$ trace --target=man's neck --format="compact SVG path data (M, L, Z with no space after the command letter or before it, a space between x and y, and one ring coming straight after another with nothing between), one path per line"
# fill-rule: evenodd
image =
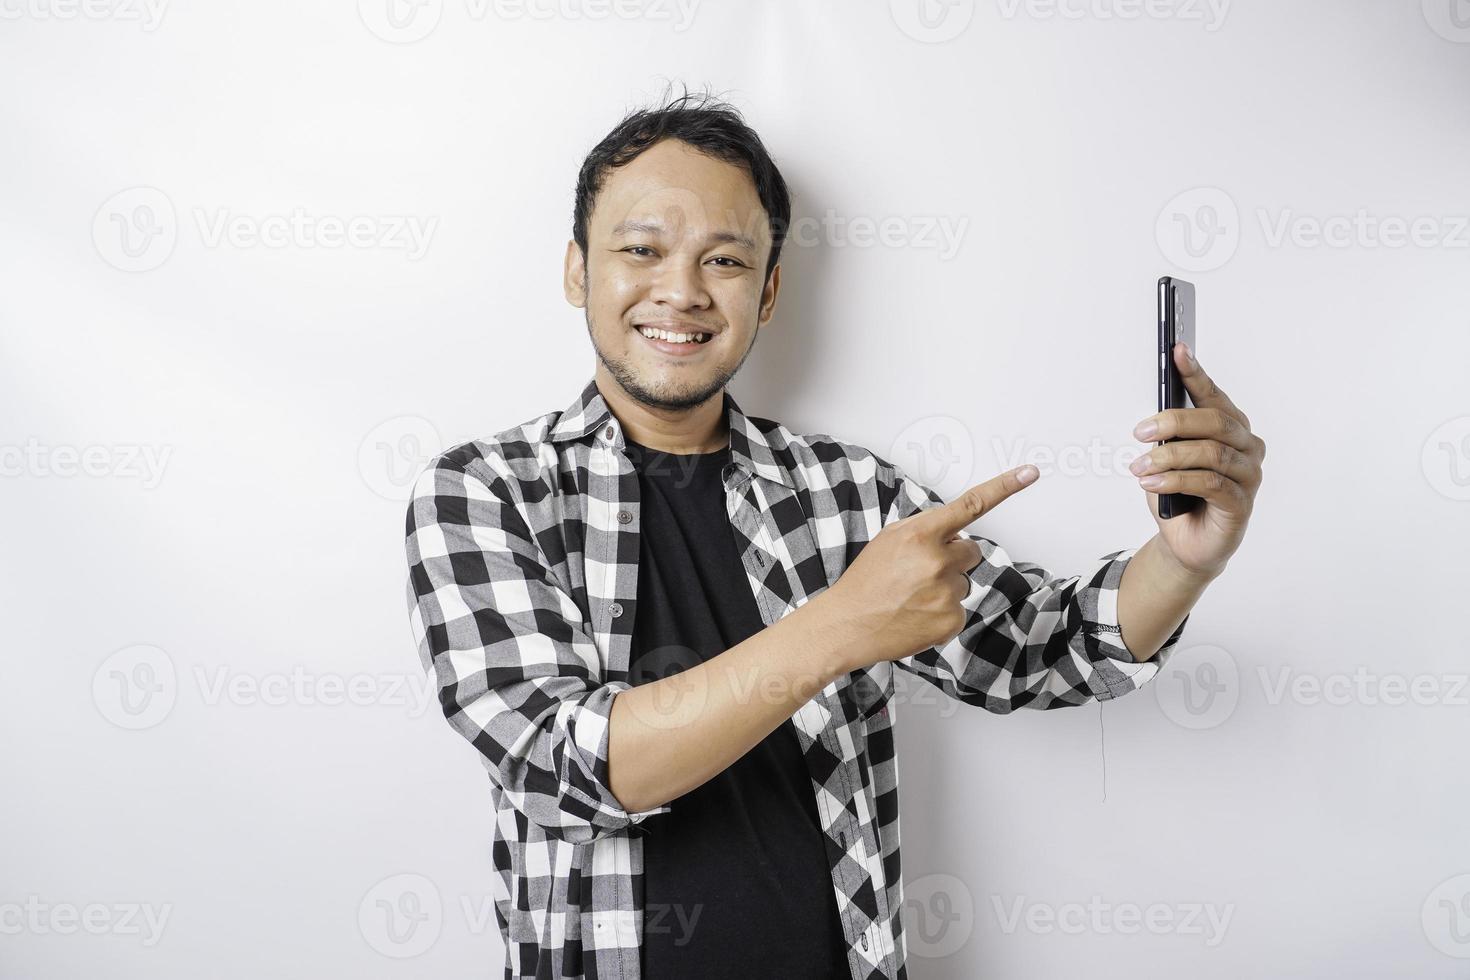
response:
M689 409L667 410L647 405L632 398L599 366L596 378L597 387L623 429L625 436L641 446L667 453L682 455L714 452L729 445L729 431L725 415L723 389L702 403Z

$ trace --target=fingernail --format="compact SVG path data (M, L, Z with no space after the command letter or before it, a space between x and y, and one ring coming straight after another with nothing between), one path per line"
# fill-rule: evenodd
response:
M1039 474L1039 470L1034 465L1026 464L1019 468L1015 474L1018 481L1023 485L1027 485L1036 479Z
M1164 480L1163 474L1154 474L1140 478L1139 482L1141 486L1150 489L1158 487Z
M1145 454L1132 461L1129 465L1129 469L1133 474L1138 475L1142 474L1151 464L1151 459L1149 454Z
M1191 365L1196 365L1197 363L1195 356L1187 343L1184 343L1183 346L1188 360Z
M1152 420L1146 420L1138 424L1134 431L1135 437L1141 440L1148 440L1154 438L1158 431L1156 422Z

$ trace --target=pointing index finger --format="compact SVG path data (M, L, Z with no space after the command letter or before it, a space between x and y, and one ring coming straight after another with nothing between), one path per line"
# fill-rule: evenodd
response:
M1009 497L1035 481L1040 472L1032 464L1024 464L970 488L942 507L932 508L914 516L914 520L944 540L953 537L970 524Z

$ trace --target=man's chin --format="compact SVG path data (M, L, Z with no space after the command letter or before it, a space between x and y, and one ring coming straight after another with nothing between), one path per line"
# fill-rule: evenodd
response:
M670 378L667 374L658 371L636 370L628 377L619 379L620 383L630 396L641 403L666 410L683 410L703 404L711 397L721 392L725 383L719 380L718 373L704 369L699 372L699 377L688 377Z

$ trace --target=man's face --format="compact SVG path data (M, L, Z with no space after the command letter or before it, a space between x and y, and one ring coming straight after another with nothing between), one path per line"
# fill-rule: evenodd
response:
M677 410L699 405L726 387L754 345L759 327L770 319L779 285L779 266L767 284L763 277L771 246L770 224L747 170L707 156L672 138L653 145L624 167L611 170L596 199L588 223L588 250L585 260L573 241L568 245L564 285L569 302L584 308L590 337L602 365L632 398L652 407ZM706 333L706 342L675 345L643 336L638 325L656 326L673 333Z

